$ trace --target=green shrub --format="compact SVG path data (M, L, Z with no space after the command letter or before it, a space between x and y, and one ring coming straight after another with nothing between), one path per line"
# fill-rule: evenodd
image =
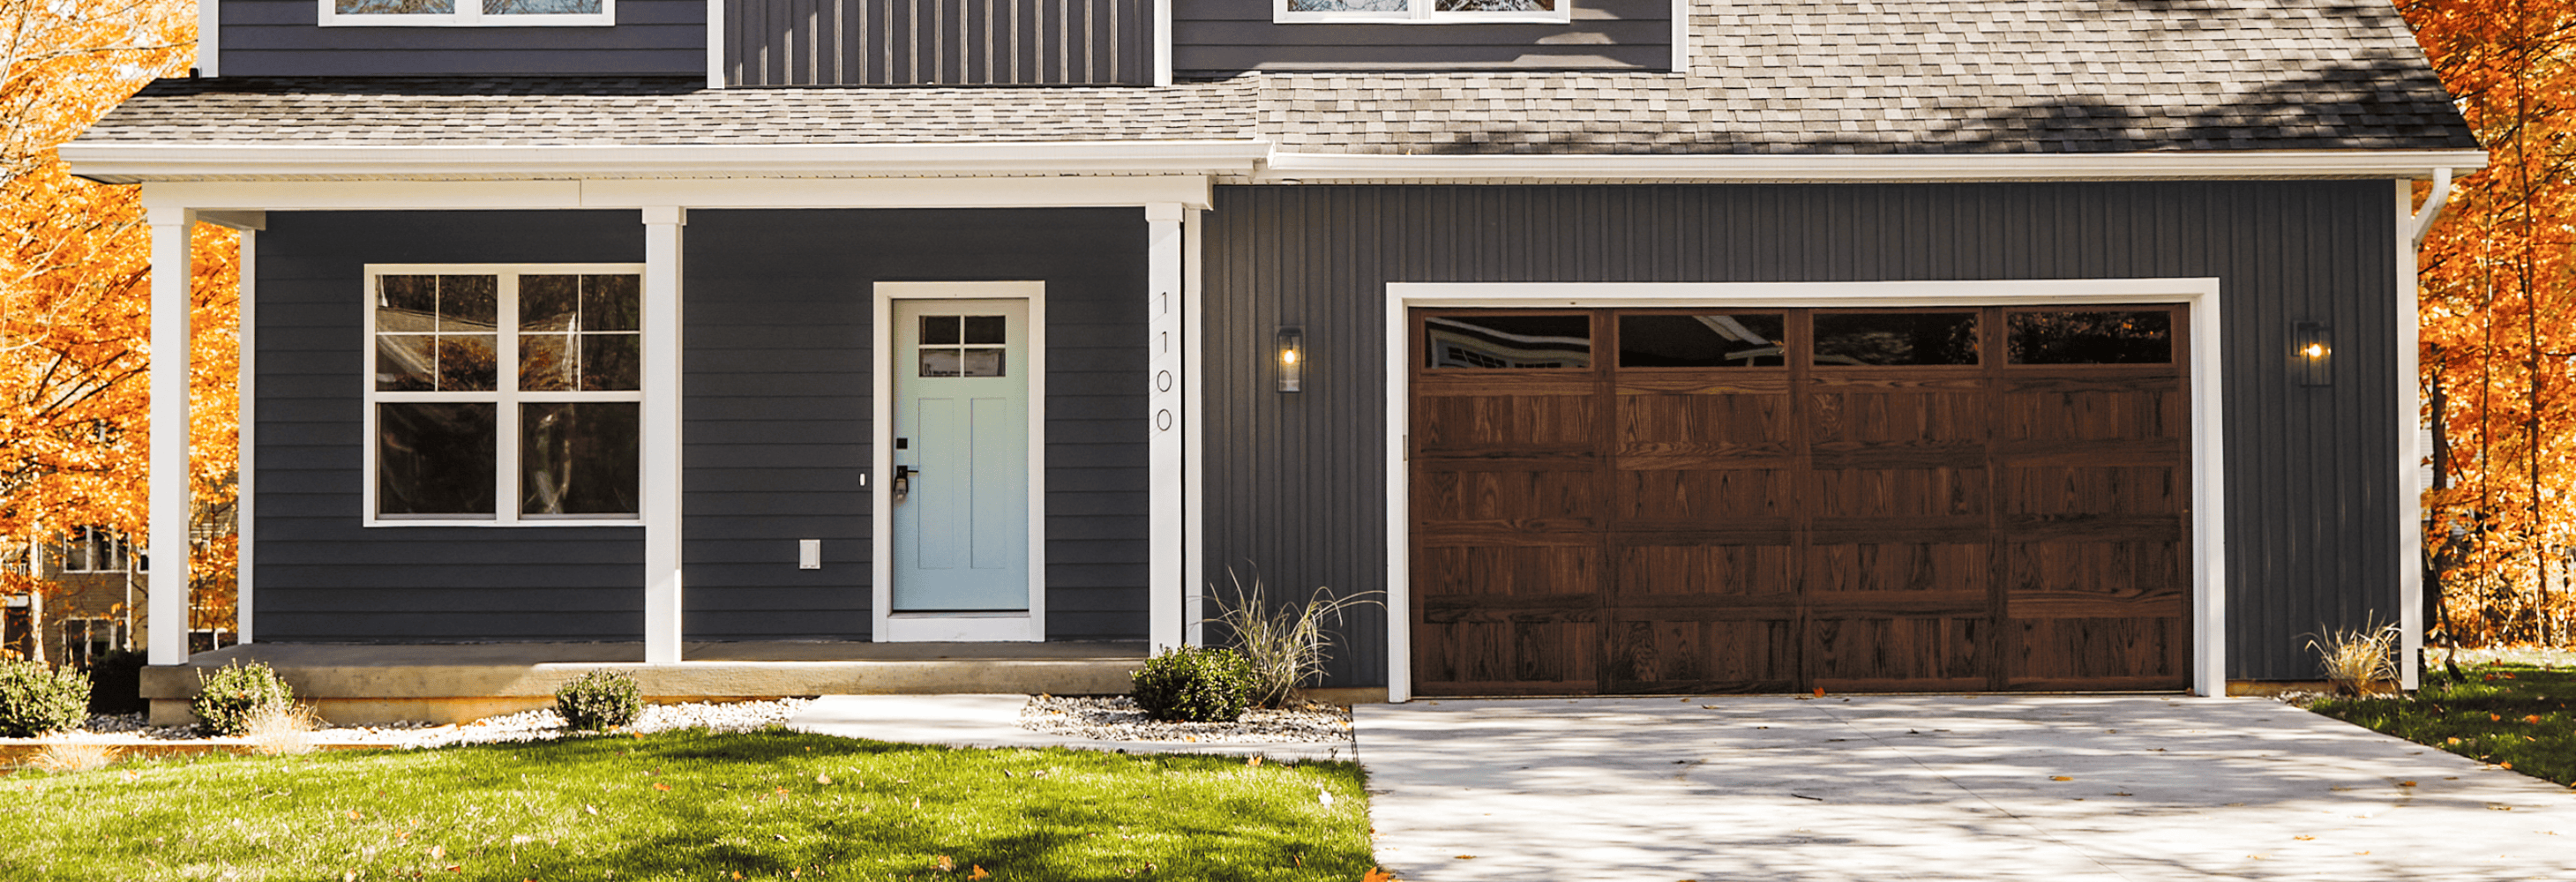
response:
M1136 704L1156 720L1198 722L1232 722L1238 720L1249 704L1255 680L1251 665L1241 656L1229 649L1211 649L1187 646L1174 648L1148 660L1132 677L1132 697Z
M571 728L588 731L604 730L631 725L640 717L643 705L639 685L624 672L596 669L583 674L555 692L555 708Z
M248 733L256 719L264 714L284 714L291 710L293 703L292 691L267 664L260 662L243 663L235 660L209 674L201 668L198 673L202 689L191 702L191 709L203 730L215 735L230 736Z
M55 669L35 660L0 660L0 737L29 737L73 728L85 722L91 685L87 676L70 668Z

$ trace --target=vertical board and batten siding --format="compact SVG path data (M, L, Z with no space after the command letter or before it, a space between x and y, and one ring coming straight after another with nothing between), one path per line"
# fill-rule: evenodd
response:
M1138 209L1044 209L1040 210L694 210L685 234L684 544L685 624L690 640L867 639L870 628L870 511L859 477L872 458L872 286L879 281L1039 280L1046 283L1046 493L1048 638L1135 639L1145 634L1147 546L1144 310L1146 225ZM798 539L822 539L823 568L797 569Z
M1206 220L1206 581L1257 566L1274 594L1300 597L1319 584L1344 594L1385 588L1385 347L1385 285L1390 282L1777 282L2166 277L2221 279L2229 678L2304 679L2319 676L2302 635L2398 616L2397 567L2411 556L2396 543L2394 345L2393 222L2386 181L2180 182L2025 184L1396 187L1336 186L1222 187ZM1383 685L1387 610L1367 607L1344 628L1330 675L1333 686ZM2333 331L2332 386L2300 387L2291 373L2294 324L2322 321ZM1304 326L1308 361L1302 394L1273 392L1267 348L1278 325Z
M224 76L703 75L707 63L704 0L617 0L614 26L574 27L417 27L320 26L316 0L220 0L220 70Z
M726 4L724 71L728 85L746 86L878 85L1152 85L1152 4L1146 0L740 0Z
M278 642L459 642L642 639L643 530L633 526L511 528L362 526L363 391L368 369L363 265L373 263L642 262L642 225L632 211L560 212L473 211L469 212L271 212L259 239L256 390L257 394L255 610L259 640Z
M1274 0L1173 0L1173 67L1178 76L1223 76L1252 71L1610 70L1670 70L1672 4L1666 0L1570 0L1567 23L1274 22Z

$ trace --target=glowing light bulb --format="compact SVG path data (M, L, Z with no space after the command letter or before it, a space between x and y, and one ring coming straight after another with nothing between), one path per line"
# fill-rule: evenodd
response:
M2309 343L2300 351L2304 356L2311 359L2323 358L2327 353L2326 345L2320 343Z
M1298 353L1293 350L1283 350L1280 354L1281 361L1285 364L1295 364L1298 359Z

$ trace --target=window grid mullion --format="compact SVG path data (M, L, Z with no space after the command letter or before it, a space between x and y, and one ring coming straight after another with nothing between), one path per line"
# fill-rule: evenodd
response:
M521 406L519 358L519 271L511 270L500 274L498 282L496 326L506 329L498 335L501 339L497 349L495 387L500 396L496 423L495 456L496 480L495 521L505 525L518 523L520 492L520 414ZM460 7L478 0L459 0Z

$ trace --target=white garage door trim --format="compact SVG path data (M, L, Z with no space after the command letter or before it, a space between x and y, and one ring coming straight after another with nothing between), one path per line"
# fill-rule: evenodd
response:
M1388 283L1385 303L1386 399L1387 684L1389 701L1409 701L1412 688L1407 438L1412 404L1407 380L1413 351L1406 324L1407 310L1416 307L1513 307L1642 308L1692 306L1851 307L2004 306L2178 303L2189 307L2191 391L2193 691L2204 696L2224 695L2224 531L2220 332L2220 281L2214 278L1781 283Z

